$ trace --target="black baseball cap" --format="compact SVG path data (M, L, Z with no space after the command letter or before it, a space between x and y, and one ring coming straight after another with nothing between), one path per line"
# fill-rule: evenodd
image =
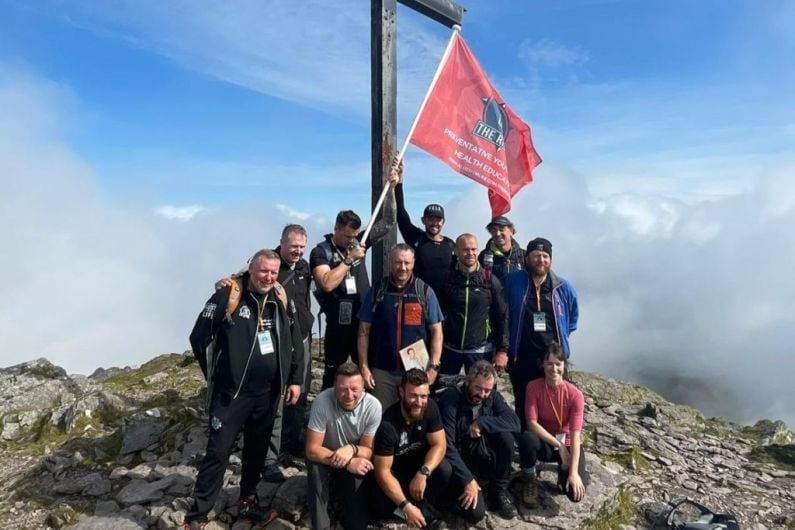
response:
M529 242L526 249L526 253L529 255L532 251L539 251L546 252L551 258L552 254L552 244L548 239L537 237Z
M504 216L497 216L492 219L486 226L486 230L491 230L495 226L502 226L511 228L513 231L514 225L508 218Z
M430 204L425 207L423 214L423 217L438 217L443 219L445 218L444 211L443 207L438 204Z

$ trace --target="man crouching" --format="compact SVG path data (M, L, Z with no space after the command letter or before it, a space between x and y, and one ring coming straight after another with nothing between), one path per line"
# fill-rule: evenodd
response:
M375 439L374 454L374 476L380 488L376 490L373 508L377 518L382 518L393 512L403 517L410 528L434 527L435 521L430 506L438 508L443 499L452 471L450 464L444 461L446 447L445 434L436 402L429 399L430 390L427 374L420 369L411 369L404 373L398 389L400 400L385 411Z
M312 403L306 436L306 450L308 485L308 500L313 530L326 530L331 527L328 512L329 497L332 490L329 482L334 481L333 491L339 496L343 508L340 518L346 530L366 529L368 520L367 503L360 488L365 475L374 467L371 462L374 437L381 420L381 404L373 395L364 393L364 382L359 368L355 363L345 362L337 368L333 387L322 391Z
M485 504L477 479L488 481L487 499L491 508L503 518L512 520L518 513L510 497L508 490L515 439L520 431L519 418L496 389L497 374L493 366L487 361L481 360L472 365L462 386L444 390L439 400L439 407L447 438L446 460L451 464L453 472L451 487L456 490L462 515L471 524L475 524L485 516ZM529 452L524 440L520 438L520 454L525 461Z

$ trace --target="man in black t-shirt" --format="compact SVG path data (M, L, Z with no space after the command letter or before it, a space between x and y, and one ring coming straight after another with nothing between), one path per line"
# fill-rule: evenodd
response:
M404 373L399 389L400 400L384 412L374 443L374 475L379 487L374 490L373 514L378 518L382 518L394 512L401 513L410 528L421 528L431 524L428 504L437 506L443 500L452 472L449 462L445 461L446 443L445 434L438 407L429 397L430 391L427 375L420 369L412 369Z
M358 324L357 313L370 286L365 263L365 249L384 238L391 230L395 222L395 210L394 189L391 189L384 204L382 215L374 224L367 241L362 241L364 233L359 231L362 223L360 217L351 210L340 211L336 218L333 233L324 235L324 240L313 249L310 255L310 269L317 288L316 292L321 311L325 314L326 329L323 343L325 362L322 389L330 388L333 384L337 367L348 360L350 355L356 359ZM390 175L390 185L397 182L399 177L398 169L394 169Z
M442 235L441 231L445 221L444 208L438 204L428 204L425 208L421 219L424 229L414 225L405 207L403 188L403 183L399 182L395 188L395 196L397 208L397 223L402 237L406 243L415 249L415 260L414 274L430 286L436 293L440 293L447 280L453 259L455 244L451 238Z

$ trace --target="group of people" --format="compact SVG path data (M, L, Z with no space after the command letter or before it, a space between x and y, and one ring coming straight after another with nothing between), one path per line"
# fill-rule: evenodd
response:
M552 244L545 238L534 238L523 249L515 239L515 226L504 215L493 218L486 227L491 237L481 252L476 235L465 233L453 240L443 235L444 207L430 203L423 212L421 228L413 225L405 207L399 169L390 174L390 193L366 243L371 247L397 224L405 242L394 246L389 255L389 275L370 283L365 264L366 249L359 216L349 209L338 214L333 228L304 260L308 233L299 225L286 225L276 250L258 250L244 270L221 280L198 317L189 340L208 384L209 437L206 454L199 467L192 508L185 518L185 530L203 528L223 485L224 474L238 434L244 432L238 517L264 523L270 515L259 506L255 490L260 479L279 480L281 473L275 461L283 451L306 459L312 528L329 529L334 505L341 507L336 516L346 528L366 528L368 522L395 515L417 528L434 526L440 512L456 511L471 524L483 519L487 508L508 519L518 515L509 487L515 448L519 454L522 503L530 509L539 506L536 462L545 461L559 463L559 488L575 503L584 497L587 478L581 439L584 405L583 393L568 380L569 336L577 327L578 307L574 287L551 270ZM311 282L325 320L323 386L307 414L306 395L310 385ZM422 343L429 359L423 369L403 367L400 352ZM496 388L500 372L508 371L514 394L513 409Z

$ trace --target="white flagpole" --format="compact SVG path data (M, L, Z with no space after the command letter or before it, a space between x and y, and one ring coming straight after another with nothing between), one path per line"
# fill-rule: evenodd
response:
M393 163L392 167L396 167L402 160L410 142L410 139L417 125L419 118L423 111L443 69L451 52L456 37L460 32L462 26L455 24L452 28L452 33L450 39L437 69L426 93L405 140L398 154ZM368 225L362 238L362 244L365 244L375 221L376 217L382 206L388 192L392 184L384 187L372 214Z

